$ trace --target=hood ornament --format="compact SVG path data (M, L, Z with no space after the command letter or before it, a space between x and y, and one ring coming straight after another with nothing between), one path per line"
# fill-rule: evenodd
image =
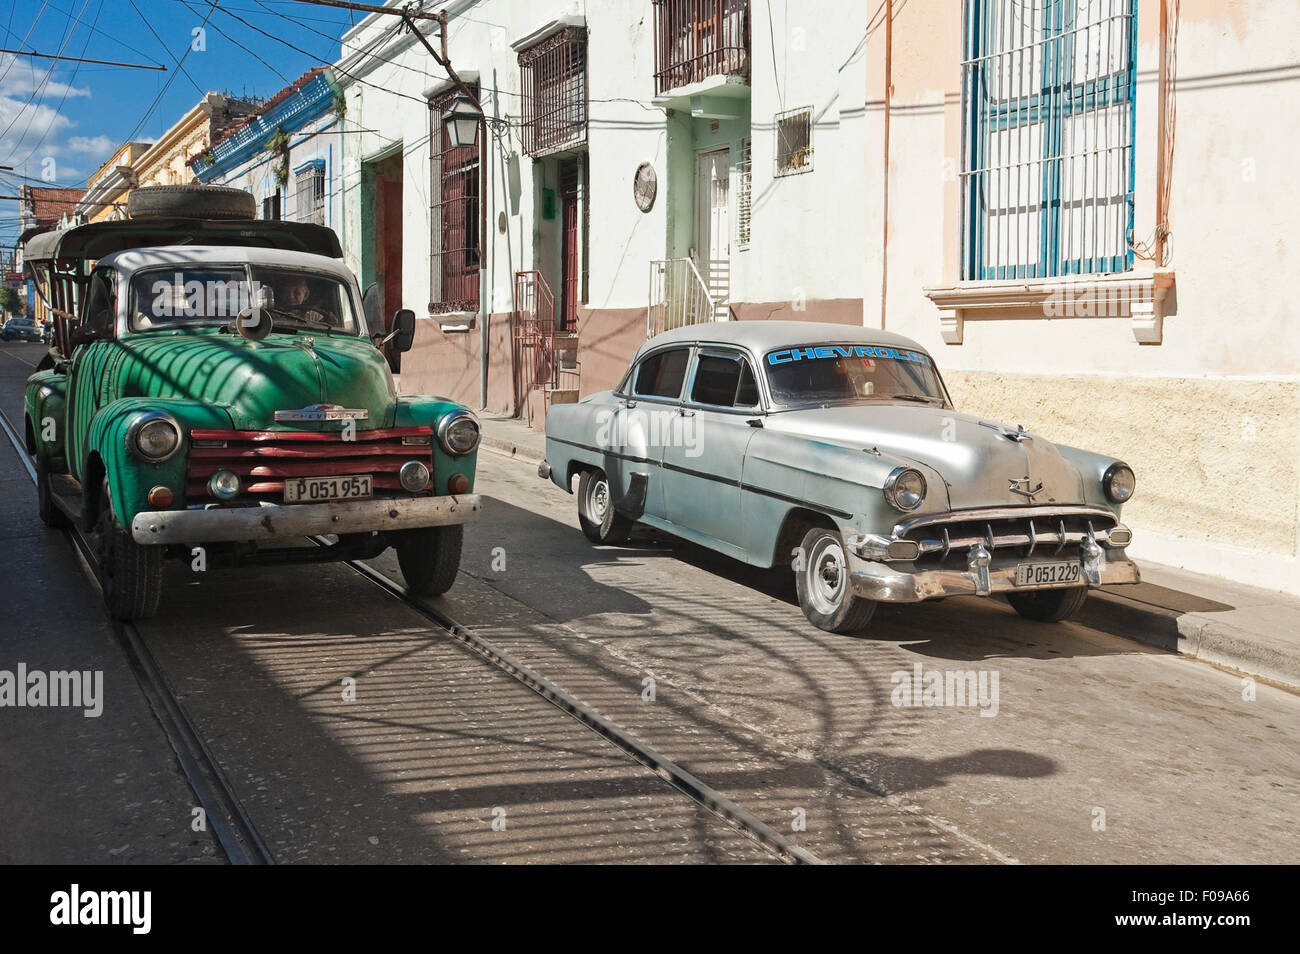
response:
M310 405L300 409L290 409L278 410L274 411L274 421L279 422L288 421L292 422L315 421L368 420L368 409L351 409L335 404L322 403L314 405Z
M996 431L1002 436L1014 441L1019 442L1032 439L1032 435L1028 433L1022 424L1013 429L996 423L985 421L980 421L979 423Z
M1009 488L1010 492L1023 496L1032 502L1035 496L1042 491L1044 486L1041 481L1034 487L1030 487L1031 479L1027 476L1022 479L1015 479L1013 478L1009 480Z

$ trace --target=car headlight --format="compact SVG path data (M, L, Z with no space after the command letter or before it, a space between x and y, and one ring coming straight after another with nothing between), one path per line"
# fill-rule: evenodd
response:
M1131 468L1122 463L1111 464L1104 475L1102 481L1104 491L1108 499L1115 503L1122 504L1131 498L1135 489L1135 476Z
M129 449L138 456L153 463L160 463L172 457L180 448L182 435L178 424L171 416L158 412L152 412L139 416L129 427L126 434L126 441Z
M900 467L892 471L884 483L883 493L887 502L900 511L907 512L916 510L924 501L927 489L924 476L915 469Z
M437 427L438 441L446 452L454 456L462 456L470 453L478 446L480 438L479 424L468 411L456 411L444 417Z

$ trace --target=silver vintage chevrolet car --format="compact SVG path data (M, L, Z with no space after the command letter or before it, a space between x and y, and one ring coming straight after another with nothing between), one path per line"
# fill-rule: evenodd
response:
M546 453L538 473L571 492L576 476L580 526L596 544L618 544L637 521L757 566L792 565L800 605L810 622L833 633L861 633L879 602L912 602L949 596L1003 593L1021 615L1038 620L1063 620L1078 612L1091 586L1139 582L1138 568L1124 555L1132 534L1120 521L1121 506L1134 494L1134 472L1114 458L1049 442L1038 435L956 411L931 357L918 344L897 334L848 326L800 322L736 321L699 324L662 333L640 348L618 388L548 410Z

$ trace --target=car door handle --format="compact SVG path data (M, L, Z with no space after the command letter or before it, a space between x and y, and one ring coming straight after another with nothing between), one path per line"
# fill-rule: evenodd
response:
M680 416L685 417L691 417L695 416L695 411L684 408L679 408L679 412Z
M637 407L637 401L626 399L619 402L625 408L631 409Z

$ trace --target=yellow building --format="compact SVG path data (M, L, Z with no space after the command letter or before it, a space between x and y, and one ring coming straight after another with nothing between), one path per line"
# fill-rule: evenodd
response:
M152 144L137 142L126 143L91 177L86 195L77 208L77 214L88 222L124 217L127 193L139 186L185 184L196 181L189 166L190 160L206 151L225 130L242 120L258 108L259 103L210 92Z

